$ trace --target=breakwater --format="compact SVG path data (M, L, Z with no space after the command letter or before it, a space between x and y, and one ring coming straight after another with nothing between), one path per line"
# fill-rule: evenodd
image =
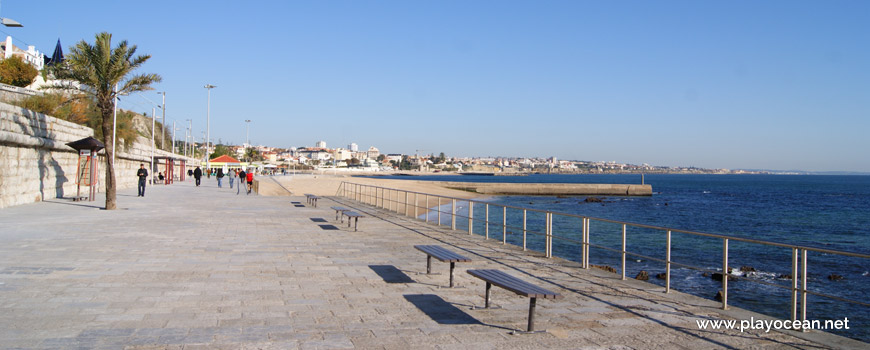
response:
M490 195L597 195L620 196L652 196L652 185L628 184L599 184L577 183L489 183L467 182L439 182L443 187Z

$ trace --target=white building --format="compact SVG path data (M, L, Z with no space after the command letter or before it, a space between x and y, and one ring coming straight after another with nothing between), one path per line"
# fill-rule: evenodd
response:
M344 160L348 160L352 158L353 158L353 152L349 150L340 148L335 150L334 151L333 155L334 159L342 161Z
M327 148L326 146L326 142L324 141L317 141L315 145L316 148Z
M380 154L379 149L377 149L377 148L373 146L369 148L367 152L367 157L370 159L376 159L378 158Z
M12 36L7 36L5 43L0 44L0 49L2 49L4 59L14 56L18 56L24 61L30 64L38 70L42 70L44 66L45 56L34 48L36 46L30 45L26 51L19 48L12 43Z
M353 152L358 152L358 145L355 143L350 143L347 148Z

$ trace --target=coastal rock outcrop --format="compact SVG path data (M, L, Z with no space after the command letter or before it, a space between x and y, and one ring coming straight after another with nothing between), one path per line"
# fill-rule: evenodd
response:
M713 273L711 276L712 279L716 281L722 281L723 277L723 275L724 274L716 272L718 273ZM728 274L727 279L728 277L728 281L736 281L738 277Z
M602 265L597 265L591 264L590 266L594 268L600 269L609 272L614 273L618 273L618 271L614 268L610 266Z
M644 281L649 280L649 273L646 271L642 270L636 275L635 279Z

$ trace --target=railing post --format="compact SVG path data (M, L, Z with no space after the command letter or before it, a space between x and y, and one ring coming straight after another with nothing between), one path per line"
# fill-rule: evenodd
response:
M489 238L489 203L485 204L485 239L488 240Z
M626 239L627 225L623 223L622 228L622 250L621 254L622 272L622 280L626 280L626 245Z
M403 213L401 213L405 216L408 216L409 211L408 208L409 196L409 192L405 192L404 205Z
M723 274L722 283L722 309L727 311L728 307L727 299L728 293L728 276L729 278L728 269L728 244L729 240L725 237L723 240L723 261L722 276Z
M665 289L665 293L669 293L670 289L671 265L671 238L672 232L668 229L666 240L666 268Z
M801 249L801 310L801 318L802 322L806 323L807 319L807 284L808 278L807 269L808 251L805 249ZM807 332L809 329L802 329L802 331Z
M586 269L589 269L591 266L589 262L590 260L590 248L591 236L590 231L591 231L590 227L591 221L589 218L586 218L586 240L584 258L585 256L585 262L584 264Z
M585 216L581 220L582 224L581 225L581 268L587 268L586 264L587 258L586 260L587 226L587 220Z
M523 208L523 235L522 239L523 245L523 251L527 251L527 210Z
M792 248L792 271L791 275L792 277L791 306L791 320L794 321L798 319L798 310L797 305L798 299L797 295L798 287L798 248Z
M469 201L468 202L468 231L469 235L473 235L473 202Z
M503 207L503 224L502 222L503 230L503 245L506 244L506 207Z
M416 191L414 194L414 201L413 205L414 209L414 218L417 219L418 219L419 214L418 213L419 206L418 205L418 194Z
M548 212L546 214L547 221L546 219L546 238L545 242L546 246L546 257L551 258L552 256L552 213Z
M429 221L430 208L429 203L429 196L427 193L425 196L425 211L426 209L425 218L425 222L428 223Z
M441 211L442 213L441 206L441 197L437 197L437 222L438 220L437 225L440 226L441 226Z
M452 198L451 217L451 228L452 230L456 230L456 200Z

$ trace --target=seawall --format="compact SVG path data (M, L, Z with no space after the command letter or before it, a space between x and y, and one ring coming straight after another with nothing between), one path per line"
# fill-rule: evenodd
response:
M65 144L94 135L94 131L90 128L8 104L0 103L0 208L36 202L49 198L60 198L73 196L76 192L76 168L78 164L78 153ZM135 175L140 163L149 164L151 152L150 141L140 139L128 149L118 148L115 161L117 188L122 189L136 186L137 179ZM104 201L105 185L105 161L104 152L100 151L100 162L98 191L102 193L96 196L95 201ZM177 158L184 157L155 149L155 156L171 156ZM199 165L199 160L187 159L187 166ZM165 171L163 165L159 165L151 172ZM87 187L83 187L83 192L87 194Z
M642 185L638 184L580 184L548 183L482 183L460 182L440 182L444 187L461 190L490 195L597 195L652 196L652 186L647 184Z

